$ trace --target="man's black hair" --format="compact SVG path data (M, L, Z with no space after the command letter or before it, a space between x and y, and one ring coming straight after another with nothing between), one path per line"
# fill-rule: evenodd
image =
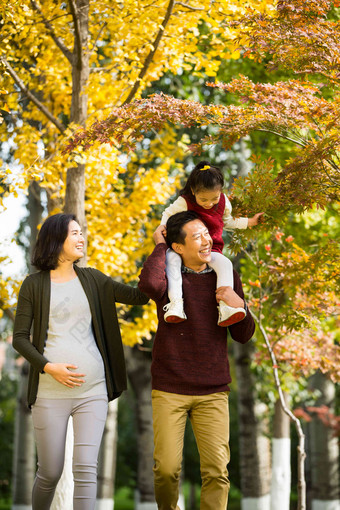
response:
M175 214L168 219L166 226L167 233L166 238L167 243L170 249L173 243L185 244L185 240L186 234L183 230L183 226L193 220L200 219L199 215L194 211L184 211Z

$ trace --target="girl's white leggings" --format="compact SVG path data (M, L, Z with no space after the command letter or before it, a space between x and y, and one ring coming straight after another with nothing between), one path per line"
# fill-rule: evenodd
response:
M182 262L181 256L171 249L168 249L166 253L166 272L168 280L168 296L170 301L183 298L182 289L182 274L181 270ZM233 289L233 267L230 260L219 252L211 252L211 260L208 265L213 268L217 275L217 288L223 286L231 286Z
M32 408L32 414L38 457L38 468L32 494L32 510L49 510L52 502L56 487L63 470L66 436L68 420L73 417L74 442L73 463L74 491L73 510L94 510L96 502L97 482L97 462L98 454L106 419L108 403L107 395L101 395L84 398L78 398L52 399L38 398Z

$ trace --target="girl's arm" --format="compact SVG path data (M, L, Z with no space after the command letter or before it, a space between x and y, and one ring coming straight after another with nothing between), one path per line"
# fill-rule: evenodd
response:
M225 196L225 209L223 214L223 218L224 228L228 230L229 229L246 229L248 226L248 218L243 217L239 218L233 218L231 212L232 214L232 207L230 202L226 195Z
M166 225L167 222L169 218L170 217L179 212L186 211L187 209L187 203L185 199L181 196L180 196L168 207L164 210L161 220L161 225Z
M225 229L245 229L254 226L258 224L261 217L264 213L263 212L255 214L252 218L241 217L239 218L233 218L231 214L232 210L231 204L228 198L225 196L226 203L225 204L225 208L223 216L223 221Z

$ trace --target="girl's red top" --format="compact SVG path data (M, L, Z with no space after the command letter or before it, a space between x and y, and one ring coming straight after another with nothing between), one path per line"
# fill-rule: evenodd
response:
M187 195L183 195L183 197L186 201L188 210L192 210L198 213L198 214L202 220L206 225L208 229L213 242L212 251L222 253L223 248L224 244L222 237L223 227L224 225L223 220L223 216L225 208L225 195L221 192L219 203L210 209L206 209L200 206Z

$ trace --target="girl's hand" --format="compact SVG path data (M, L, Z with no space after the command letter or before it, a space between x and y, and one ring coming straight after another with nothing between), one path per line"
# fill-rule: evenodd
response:
M70 388L77 386L82 386L80 385L86 381L82 378L86 375L85 374L77 373L72 371L71 369L77 369L78 367L72 364L64 363L52 363L48 362L44 367L44 371L52 376L56 380L60 383Z
M155 231L153 235L153 238L156 245L162 243L166 243L165 237L166 235L166 227L163 225L159 225Z
M258 224L261 217L263 216L264 212L259 213L255 214L252 218L248 218L248 227L250 227L254 226Z

